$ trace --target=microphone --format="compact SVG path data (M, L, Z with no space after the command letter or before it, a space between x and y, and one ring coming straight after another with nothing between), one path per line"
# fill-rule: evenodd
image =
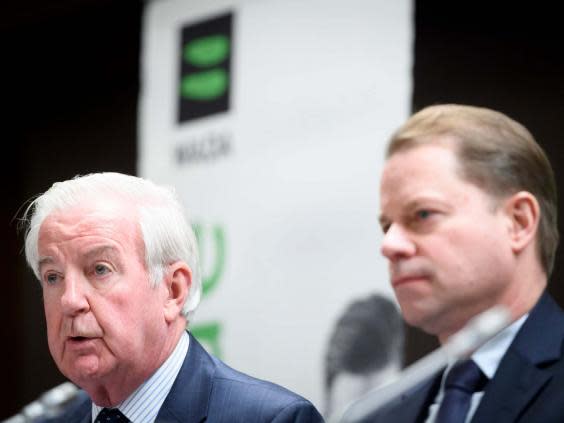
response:
M78 388L70 382L65 382L44 393L36 400L27 405L17 414L3 421L2 423L30 423L57 416L64 410L65 406L75 398L79 392Z
M510 312L503 306L494 306L469 320L465 327L449 338L447 342L436 350L407 367L401 374L399 380L382 387L375 388L351 403L340 413L336 413L336 419L331 419L331 422L350 423L358 422L368 417L390 402L396 399L429 378L448 364L448 358L463 359L470 357L474 351L496 335L511 322Z

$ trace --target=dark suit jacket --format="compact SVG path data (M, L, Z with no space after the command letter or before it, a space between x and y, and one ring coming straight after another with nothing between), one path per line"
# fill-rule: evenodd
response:
M250 377L231 368L216 358L208 354L192 335L190 335L190 346L185 360L168 396L160 409L156 421L160 423L196 423L200 422L219 423L260 423L264 422L281 423L289 422L308 423L323 422L322 418L310 402L278 385ZM91 423L91 399L82 391L76 401L72 404L64 415L48 422Z
M555 422L564 423L564 365L563 352L564 330L564 314L562 310L547 293L544 293L537 304L531 311L528 318L503 357L493 379L489 381L481 401L472 419L472 423L491 422L499 423L520 422L545 423ZM424 422L427 416L427 410L439 388L441 375L439 374L385 407L365 422L394 422L401 423Z

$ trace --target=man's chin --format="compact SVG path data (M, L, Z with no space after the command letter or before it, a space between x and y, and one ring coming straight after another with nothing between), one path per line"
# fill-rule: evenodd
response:
M434 312L423 307L416 307L412 306L405 306L401 307L403 319L409 325L418 328L423 331L430 335L437 336L437 328L438 324L437 319Z
M75 357L59 367L62 373L74 383L80 386L84 386L84 382L98 379L103 377L104 372L102 367L100 357L93 355Z

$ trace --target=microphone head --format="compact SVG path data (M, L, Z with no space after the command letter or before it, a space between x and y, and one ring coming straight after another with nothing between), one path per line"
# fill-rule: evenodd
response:
M58 407L74 397L78 389L75 385L70 382L64 382L41 395L40 402L48 409Z

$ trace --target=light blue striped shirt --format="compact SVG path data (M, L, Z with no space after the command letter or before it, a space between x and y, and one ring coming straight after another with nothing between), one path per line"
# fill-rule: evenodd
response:
M140 386L126 399L116 407L132 422L137 423L154 423L158 413L167 396L170 391L183 363L187 353L189 345L189 338L188 333L184 332L173 352L155 373ZM92 403L92 420L94 422L99 412L104 408Z

